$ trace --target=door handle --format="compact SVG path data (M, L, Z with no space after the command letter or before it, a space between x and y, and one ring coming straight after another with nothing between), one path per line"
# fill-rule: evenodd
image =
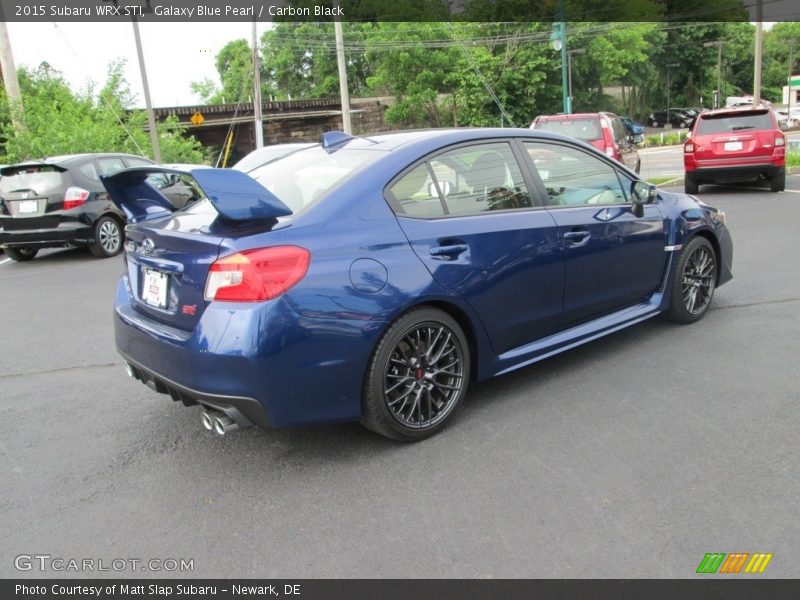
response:
M563 234L564 239L568 241L573 245L581 245L589 241L590 236L590 232L585 229L574 229L574 230L567 232Z
M455 257L467 251L469 247L465 244L455 244L451 245L448 245L430 248L429 252L431 256L438 257Z

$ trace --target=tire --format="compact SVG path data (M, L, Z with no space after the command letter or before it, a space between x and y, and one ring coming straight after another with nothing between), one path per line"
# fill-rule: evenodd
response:
M445 312L431 307L421 307L410 311L398 318L383 334L370 359L365 377L362 401L362 424L376 433L396 440L408 442L422 440L439 432L450 419L465 395L469 382L471 362L467 340L459 324Z
M697 181L686 174L684 180L684 188L686 194L697 194L699 190L699 185Z
M17 262L26 262L34 259L38 252L38 248L27 246L22 246L18 247L8 247L4 249L9 258Z
M119 253L123 246L124 233L118 220L110 216L103 216L96 222L94 233L95 241L90 247L91 252L95 257L102 258L109 258Z
M694 323L703 317L707 311L711 303L716 285L717 271L717 258L713 248L708 240L700 236L695 236L684 246L671 286L670 305L666 315L673 322L684 324Z
M641 165L641 161L640 158L637 162L635 170L636 175L640 174Z
M773 192L780 192L785 190L785 168L782 168L779 172L774 175L773 176L770 181L770 190Z

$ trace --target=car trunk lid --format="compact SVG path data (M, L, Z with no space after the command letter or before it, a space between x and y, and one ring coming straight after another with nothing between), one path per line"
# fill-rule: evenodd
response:
M206 307L204 292L210 266L223 254L229 253L226 244L242 236L270 230L277 222L277 217L291 214L290 210L259 184L246 175L237 171L212 169L175 170L158 167L140 167L101 178L114 203L124 211L131 222L126 229L125 258L133 309L154 319L187 331L195 327ZM170 202L147 181L147 176L155 172L175 172L193 176L206 198L175 212Z

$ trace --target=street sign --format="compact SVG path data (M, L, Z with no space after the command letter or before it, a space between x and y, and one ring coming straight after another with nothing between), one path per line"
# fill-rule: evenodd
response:
M195 112L190 119L191 123L196 126L199 126L206 120L200 112Z

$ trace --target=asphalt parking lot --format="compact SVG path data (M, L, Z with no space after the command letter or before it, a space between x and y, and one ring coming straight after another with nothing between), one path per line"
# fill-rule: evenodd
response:
M523 370L473 387L454 424L433 439L410 446L387 441L354 424L278 431L248 429L221 438L203 430L198 407L187 409L127 378L113 343L110 306L122 259L96 260L85 250L46 251L29 264L15 264L0 256L0 559L0 577L94 576L466 578L501 577L691 577L706 552L768 552L774 555L764 577L800 577L800 443L800 344L800 176L787 177L787 192L776 194L752 188L703 187L700 198L725 210L734 240L734 280L718 290L711 312L698 324L682 327L654 319ZM46 554L67 559L194 559L192 573L141 572L99 573L16 571L13 558L21 554Z

